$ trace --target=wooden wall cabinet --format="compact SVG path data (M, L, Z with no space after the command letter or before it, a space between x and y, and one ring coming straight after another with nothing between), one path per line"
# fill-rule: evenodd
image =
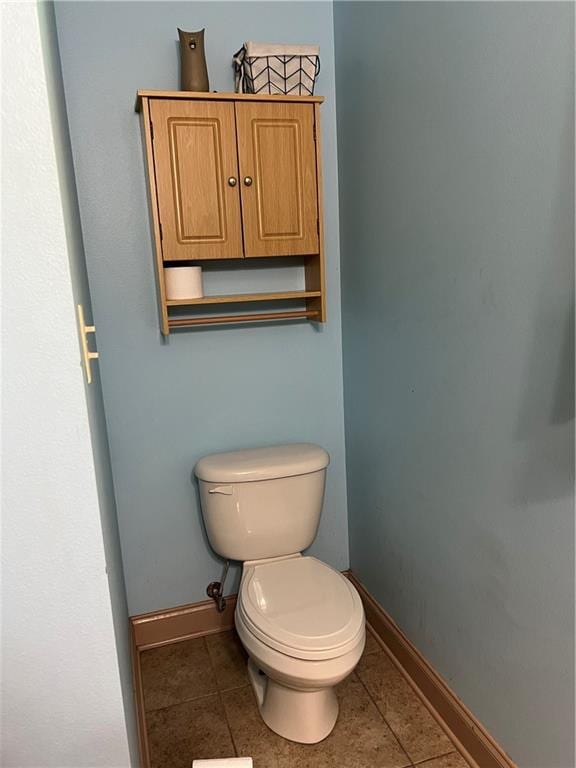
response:
M147 159L151 209L154 231L162 331L166 335L173 327L268 320L307 319L325 323L323 221L319 110L322 97L267 96L236 94L139 91L136 109L141 112ZM297 256L304 264L305 291L216 296L173 302L165 298L163 265L227 259L263 259ZM302 299L304 310L189 317L171 314L172 307L193 309L202 305L292 301Z

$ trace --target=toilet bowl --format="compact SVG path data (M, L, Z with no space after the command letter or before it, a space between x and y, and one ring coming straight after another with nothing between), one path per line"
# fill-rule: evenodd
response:
M315 558L296 556L245 563L235 616L235 622L238 634L250 658L249 675L263 720L271 729L285 738L303 743L315 743L325 738L332 731L339 713L334 687L351 673L361 656L365 642L365 625L363 608L357 591L343 575Z
M338 718L338 703L334 687L351 673L361 656L365 642L365 616L360 596L349 580L336 570L316 558L300 554L313 543L319 525L329 456L322 447L304 443L216 454L202 458L194 468L199 481L203 518L212 548L222 557L243 562L242 579L235 614L236 629L249 657L248 672L263 720L275 732L288 739L303 743L315 743L329 736Z

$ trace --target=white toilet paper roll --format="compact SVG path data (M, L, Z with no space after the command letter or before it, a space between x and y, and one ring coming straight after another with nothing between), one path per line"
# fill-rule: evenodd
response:
M253 762L251 757L246 758L233 758L198 760L194 760L192 764L192 768L253 768Z
M202 269L198 266L180 266L176 267L168 267L164 269L166 296L167 300L182 300L203 297L203 292Z

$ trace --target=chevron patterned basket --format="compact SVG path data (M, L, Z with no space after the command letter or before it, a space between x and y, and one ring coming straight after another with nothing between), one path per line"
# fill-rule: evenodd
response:
M315 82L320 70L319 46L263 44L248 42L233 56L233 64L235 72L235 92L295 95L313 95Z

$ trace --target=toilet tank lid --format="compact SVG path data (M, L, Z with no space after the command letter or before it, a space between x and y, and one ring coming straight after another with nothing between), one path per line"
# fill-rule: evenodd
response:
M233 483L275 479L306 474L321 470L328 466L330 459L329 454L320 446L308 443L296 443L207 455L199 460L195 467L195 474L201 480L219 483Z

